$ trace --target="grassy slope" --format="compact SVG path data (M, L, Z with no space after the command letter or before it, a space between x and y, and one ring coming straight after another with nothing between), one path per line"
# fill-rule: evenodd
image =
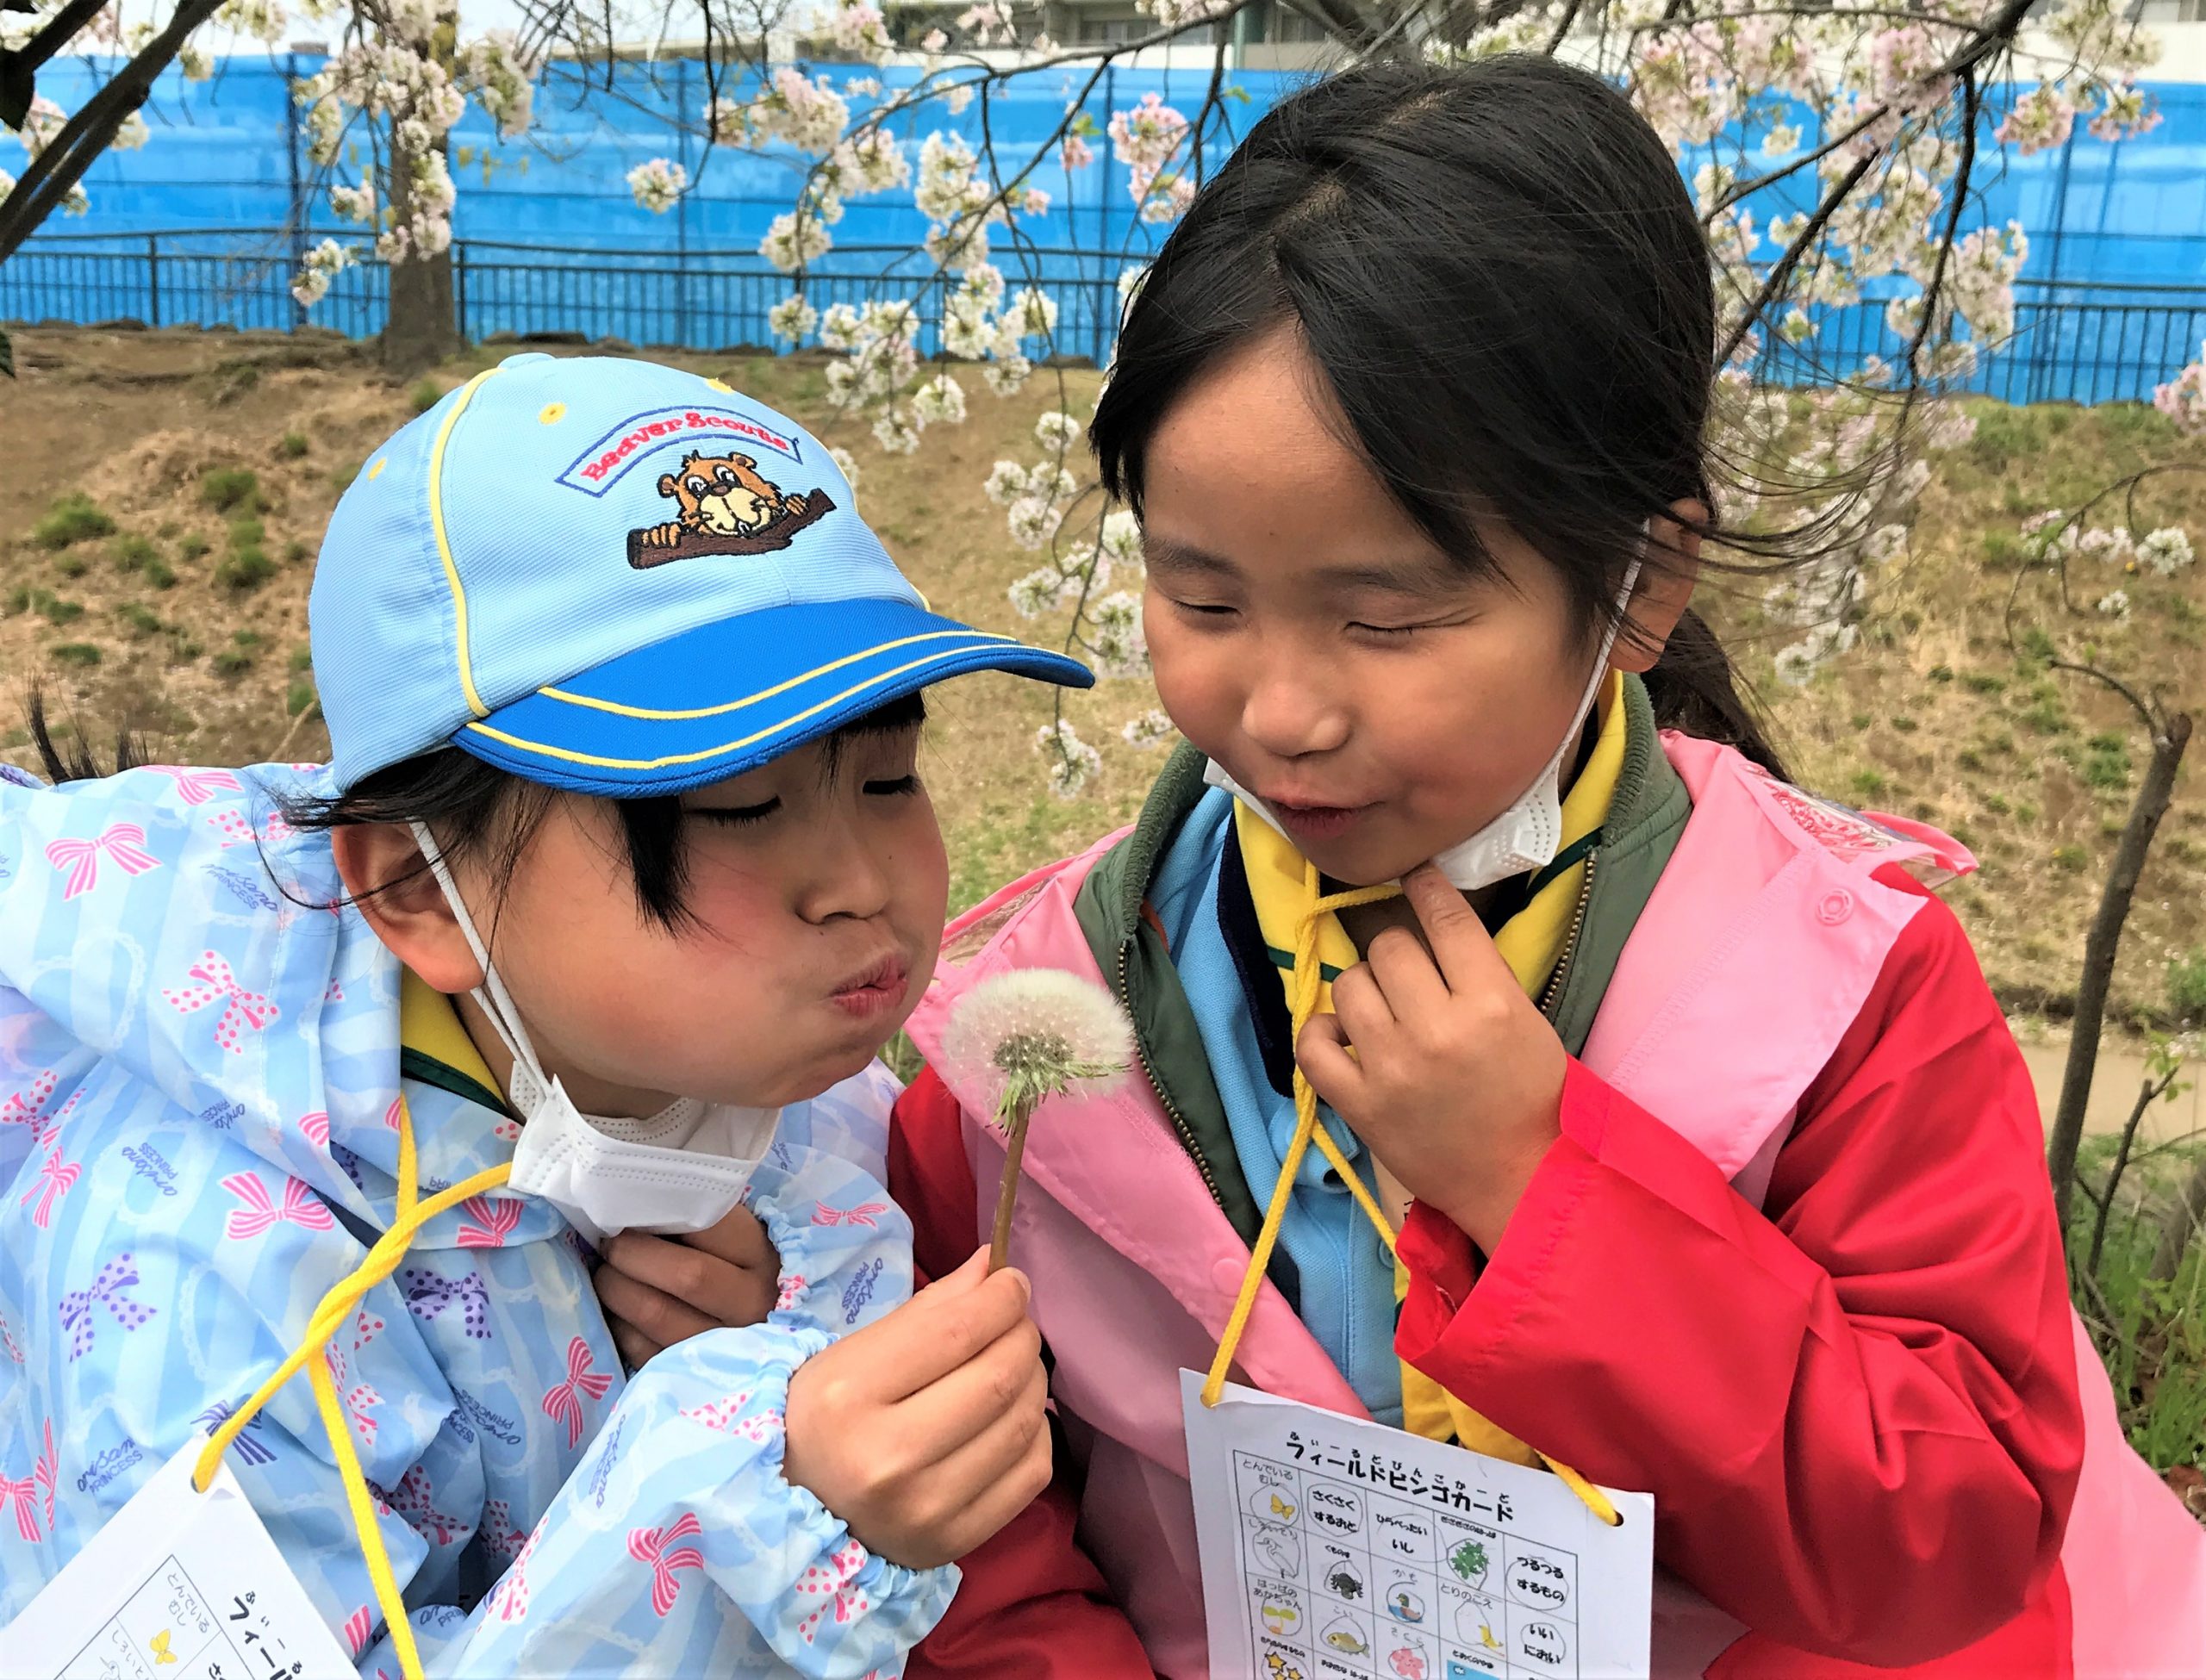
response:
M192 336L24 333L22 380L0 383L0 424L18 445L0 501L0 670L41 678L95 739L127 716L153 729L166 754L209 763L317 756L326 742L293 712L307 697L305 601L312 554L342 482L412 409L413 392L385 383L347 347ZM1926 497L1916 556L1881 582L1881 616L1860 649L1801 691L1776 691L1767 657L1783 638L1761 625L1751 590L1714 599L1804 781L1838 798L1921 817L1960 832L1985 861L1981 877L1952 893L2003 997L2028 1007L2070 991L2080 940L2143 748L2118 702L2010 650L2001 622L2011 576L2002 543L2022 516L2181 448L2155 416L2138 409L2013 411L1986 404L1977 443L1945 462ZM670 356L783 407L854 450L863 467L858 503L934 605L992 627L1052 637L1061 625L1019 621L1004 591L1034 559L1015 550L976 486L999 456L1033 460L1032 419L1050 406L1088 412L1096 376L1045 373L1018 397L1000 401L969 379L969 420L931 434L917 457L889 458L826 414L816 363ZM1117 745L1117 727L1153 703L1144 686L1119 681L1066 702L1081 736L1105 749L1105 774L1071 805L1050 796L1031 743L1050 712L1047 691L1004 677L953 683L938 695L930 775L948 831L957 904L1131 816L1156 760ZM2194 765L2146 879L2116 995L2127 1009L2157 1008L2165 954L2206 943L2206 814ZM2206 567L2197 567L2146 610L2150 589L2130 577L2150 669L2206 699ZM222 561L254 534L208 503L207 473L250 468L266 503L258 541L275 575L249 587L217 582ZM55 550L28 539L54 497L79 490L119 528ZM2206 494L2188 485L2155 498L2149 522L2188 521L2206 547ZM22 733L0 716L0 750L22 760ZM446 387L499 352L486 351L436 377ZM173 585L141 563L147 543Z

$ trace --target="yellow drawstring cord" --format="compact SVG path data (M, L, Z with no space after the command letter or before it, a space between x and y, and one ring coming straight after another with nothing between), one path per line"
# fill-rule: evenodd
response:
M1217 1404L1268 1267L1303 1157L1312 1142L1347 1185L1391 1256L1396 1252L1396 1235L1360 1176L1318 1119L1318 1098L1297 1061L1293 1080L1297 1122L1237 1295L1200 1394L1206 1407ZM1292 1038L1298 1047L1302 1030L1317 1011L1323 974L1317 951L1322 918L1327 914L1399 896L1399 886L1392 883L1325 896L1319 894L1319 874L1314 863L1306 863L1311 904L1298 925L1291 1009ZM1623 1520L1606 1495L1573 1468L1541 1453L1540 1459L1581 1501L1597 1518L1612 1527Z
M399 1149L396 1209L393 1224L370 1249L359 1266L326 1294L313 1313L302 1340L281 1366L214 1433L194 1466L193 1484L202 1493L208 1489L224 1454L242 1430L284 1385L304 1366L333 1453L374 1593L392 1639L403 1680L423 1680L423 1672L406 1609L379 1529L367 1485L323 1351L328 1341L370 1291L390 1277L421 1229L430 1220L469 1198L503 1185L511 1175L509 1162L477 1173L420 1203L415 1148L409 1111L402 1097L398 1111Z

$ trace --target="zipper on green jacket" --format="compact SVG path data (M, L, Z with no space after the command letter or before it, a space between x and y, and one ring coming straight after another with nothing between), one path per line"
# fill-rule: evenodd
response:
M1137 1058L1162 1107L1172 1122L1186 1154L1196 1167L1213 1201L1224 1211L1225 1201L1211 1166L1190 1128L1150 1065L1145 1036L1137 1030L1133 1035ZM1131 955L1137 933L1120 944L1118 968L1118 991L1120 1002L1131 1017L1133 1012L1130 986Z
M1543 990L1537 1005L1542 1015L1553 1022L1579 945L1591 899L1598 853L1595 851L1586 855L1580 890L1561 952Z

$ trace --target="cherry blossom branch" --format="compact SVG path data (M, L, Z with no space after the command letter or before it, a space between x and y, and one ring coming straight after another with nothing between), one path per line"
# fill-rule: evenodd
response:
M1715 359L1719 367L1726 366L1764 311L1785 287L1807 250L1818 240L1835 214L1876 160L1873 154L1858 160L1818 207L1767 276L1754 301L1728 332Z
M1943 235L1938 242L1931 274L1922 288L1922 316L1908 347L1904 363L1911 382L1916 378L1916 359L1936 320L1938 298L1957 235L1960 219L1967 196L1975 156L1979 96L1973 69L1962 72L1963 108L1960 141L1960 152L1955 169Z
M0 260L5 260L61 204L89 169L108 148L123 123L143 106L157 78L177 57L193 32L214 16L222 0L180 0L168 24L72 116L54 139L36 154L0 206Z
M70 3L50 17L22 47L0 53L0 64L9 74L26 76L24 85L28 86L28 72L34 72L59 53L104 10L111 0L70 0ZM0 110L0 121L10 127L20 127L24 113Z

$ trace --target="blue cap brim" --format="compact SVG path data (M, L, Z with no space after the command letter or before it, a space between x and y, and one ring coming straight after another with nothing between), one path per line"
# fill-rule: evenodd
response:
M1093 686L1094 674L1072 658L978 630L894 599L788 604L708 624L620 657L462 726L452 744L520 778L580 793L619 798L671 794L740 775L933 682L975 671L1000 670L1076 688Z

